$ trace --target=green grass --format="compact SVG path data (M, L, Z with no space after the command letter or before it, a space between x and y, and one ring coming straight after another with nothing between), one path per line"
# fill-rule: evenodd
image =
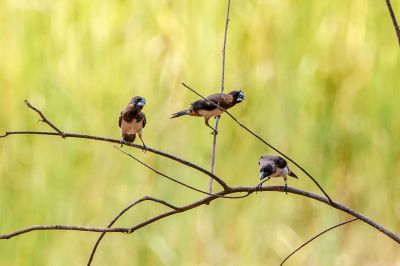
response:
M232 1L227 49L226 90L241 88L246 92L246 101L231 110L236 117L296 160L313 174L332 197L400 234L399 165L400 150L399 87L400 51L384 1L260 1ZM118 114L134 94L144 96L148 103L144 110L149 119L143 135L147 145L183 157L209 169L212 137L201 119L187 117L169 121L169 114L184 108L197 97L182 87L179 82L186 82L206 95L219 90L221 75L221 53L226 1L17 1L3 0L0 5L0 133L9 130L48 130L45 125L37 122L37 115L25 107L23 100L27 98L63 130L119 138ZM174 204L183 204L203 197L161 178L117 151L110 144L84 140L37 136L11 136L0 141L0 234L35 224L65 224L103 226L121 209L134 200L145 195L158 197ZM242 200L222 200L181 215L173 216L128 236L115 234L106 236L95 257L95 265L276 265L298 245L323 229L347 219L342 213L308 199L277 193L261 193ZM400 265L399 245L368 226L357 222L331 232L310 245L290 259L287 265ZM97 235L91 232L35 232L0 242L0 265L85 265ZM218 138L216 173L231 185L255 185L258 180L257 160L260 155L272 152L236 125L226 116L222 116ZM152 154L131 151L159 170L202 189L207 189L208 177ZM129 226L166 209L147 202L130 212L118 222L116 226ZM294 169L301 179L290 181L289 185L319 193L311 181ZM400 15L400 5L393 2L395 11ZM282 184L280 179L269 183Z

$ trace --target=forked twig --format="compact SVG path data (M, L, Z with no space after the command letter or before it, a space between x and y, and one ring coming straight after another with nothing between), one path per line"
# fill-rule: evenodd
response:
M65 134L60 130L44 116L42 112L30 104L28 100L25 100L24 102L29 108L33 110L40 115L41 119L40 121L45 123L47 124L57 132L63 138L65 138Z
M182 85L197 95L204 99L213 104L217 107L222 110L230 116L237 124L255 137L269 147L284 157L291 162L296 166L312 180L318 187L331 203L333 202L332 200L322 187L313 176L295 161L289 157L289 156L282 152L266 141L257 134L251 130L246 126L243 124L227 110L226 110L217 104L213 102L206 98L190 87L184 83L182 81Z
M304 243L299 247L292 252L281 262L280 266L281 266L293 255L305 246L320 236L328 232L329 231L341 226L352 222L358 220L358 218L354 218L349 220L335 225L321 232L310 239Z

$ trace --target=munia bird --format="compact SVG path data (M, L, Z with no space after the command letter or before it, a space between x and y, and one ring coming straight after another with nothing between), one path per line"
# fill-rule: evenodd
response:
M204 117L206 125L214 131L212 133L216 134L217 133L215 129L209 125L208 121L212 117L219 116L225 111L215 105L216 104L226 110L234 106L238 103L242 102L245 98L244 93L240 90L235 90L226 94L224 93L218 93L207 96L208 101L204 99L200 99L192 103L190 108L186 110L180 111L176 113L172 114L171 118L174 118L182 116L187 115L191 116Z
M267 181L271 178L279 177L283 177L285 181L285 191L287 195L287 187L288 189L287 180L287 176L291 176L295 178L298 178L289 168L285 159L279 156L264 155L266 156L261 156L259 160L260 172L260 181L262 181L257 187L257 191L261 188L262 184Z
M142 138L142 130L146 124L146 117L142 110L147 101L141 96L134 96L128 104L126 108L120 113L119 120L119 127L121 128L122 134L121 145L124 142L133 143L136 137L136 133L138 133L140 139L144 147L146 146Z

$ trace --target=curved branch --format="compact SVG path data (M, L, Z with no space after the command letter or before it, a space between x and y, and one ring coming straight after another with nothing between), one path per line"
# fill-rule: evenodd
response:
M329 231L334 229L343 225L345 225L354 221L358 220L358 218L354 218L349 220L335 225L327 229L316 235L304 243L299 247L292 252L281 262L280 266L281 266L294 254L308 244L320 236L328 232Z
M243 124L235 117L228 111L217 104L213 102L206 98L190 87L184 83L182 81L182 85L197 95L204 99L213 104L217 107L222 110L230 116L237 124L255 137L269 147L284 157L291 162L296 166L312 180L318 187L331 203L333 202L332 200L322 187L313 176L295 161L289 157L289 156L282 152L266 141L257 134L251 130L246 126Z
M153 197L145 196L135 201L130 204L116 215L107 227L107 228L111 228L112 225L127 211L131 208L140 203L146 201L153 201L159 203L168 207L175 210L178 210L179 208L164 201ZM97 240L92 250L89 260L87 264L89 266L93 260L96 251L98 247L106 232L103 232Z
M195 164L173 155L151 148L148 146L143 146L132 143L124 143L125 146L129 146L137 149L149 151L150 152L167 158L178 162L182 164L197 170L198 171L203 173L212 178L217 182L226 190L229 186L225 182L214 174L199 166ZM121 143L120 140L103 137L90 135L70 133L64 133L64 138L73 138L88 139L119 144ZM16 135L40 135L59 136L59 134L54 132L30 131L7 131L5 136Z
M239 186L237 187L230 187L226 190L224 190L214 195L209 196L189 204L156 216L130 228L121 228L106 230L103 228L96 228L96 230L86 230L84 231L103 232L115 232L132 233L137 230L150 224L176 213L184 212L208 203L223 196L235 193L245 192L249 195L257 191L266 191L285 192L285 186L272 186L257 188L257 186ZM330 203L325 197L306 191L290 187L288 187L287 192L316 200L324 203L334 208L349 214L368 224L384 234L399 244L400 244L400 236L389 230L373 220L354 210L342 204L335 202ZM5 235L0 235L0 239L10 238L14 236L14 233L10 233ZM45 229L36 229L36 226L29 230L25 229L18 231L28 230L21 233L23 233L38 230L47 230ZM74 230L69 228L63 230ZM84 227L76 227L80 229ZM48 226L51 227L57 227L55 226ZM49 228L52 229L58 229L56 228ZM16 235L22 234L20 233Z

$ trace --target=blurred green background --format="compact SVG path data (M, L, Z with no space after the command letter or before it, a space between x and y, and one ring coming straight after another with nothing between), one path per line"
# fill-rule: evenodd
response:
M400 233L400 146L399 91L400 51L384 0L322 1L252 0L248 1L232 1L231 16L227 47L226 90L241 88L245 90L247 100L231 110L237 118L295 159L313 174L333 198L374 219L395 232ZM206 168L210 167L212 137L200 118L169 119L170 114L186 107L198 97L181 87L180 82L186 82L206 95L220 90L221 54L226 1L96 1L2 0L0 7L0 133L9 130L49 130L22 101L27 98L64 131L120 138L117 122L119 113L133 95L144 95L148 103L144 110L149 119L143 137L147 145L190 160ZM145 195L155 196L177 205L200 199L202 195L188 190L160 177L114 149L112 144L86 140L24 135L0 139L0 234L35 224L60 224L105 226L117 212L134 200ZM304 241L325 228L345 220L348 216L322 204L299 196L276 193L260 193L241 200L221 200L186 213L168 218L128 236L119 234L107 235L97 251L94 265L275 265ZM400 246L368 225L358 222L332 232L317 240L290 259L286 265L400 265ZM0 265L85 265L98 234L79 232L32 232L0 243ZM255 185L258 181L257 161L260 155L272 152L240 128L226 116L222 116L218 138L216 174L232 185ZM195 171L153 154L125 148L158 169L200 189L207 189L209 179ZM129 226L167 209L152 203L145 203L126 214L116 226ZM297 169L292 168L301 178L289 181L289 185L319 193L314 184ZM395 11L400 15L400 3L393 1ZM283 184L281 178L267 183Z

